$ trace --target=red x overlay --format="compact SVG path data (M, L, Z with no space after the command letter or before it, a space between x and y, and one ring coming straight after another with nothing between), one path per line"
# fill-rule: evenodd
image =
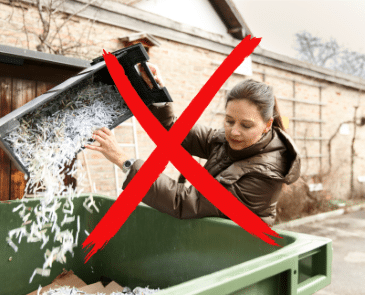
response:
M181 145L182 142L207 106L224 83L245 58L250 55L260 42L262 38L252 38L248 36L237 45L195 97L169 131L165 129L142 101L126 76L122 67L114 55L104 52L103 56L110 74L121 95L131 111L157 146L121 194L84 242L83 247L93 247L85 258L86 262L100 249L102 249L117 232L144 197L154 182L166 167L169 161L189 180L191 184L215 206L233 221L245 230L272 245L279 246L275 241L267 236L269 234L278 238L282 238L257 216L245 206L216 180L198 163L192 157Z

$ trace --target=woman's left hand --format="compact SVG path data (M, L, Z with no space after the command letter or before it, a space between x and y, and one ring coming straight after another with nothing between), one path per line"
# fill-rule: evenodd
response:
M158 67L152 63L146 62L146 63L152 74L156 82L160 87L164 87L164 83ZM147 74L145 70L141 64L138 64L138 68L141 74L141 76L148 86L152 89L153 87L153 85Z
M85 148L98 151L102 153L108 160L117 165L121 167L122 164L128 159L117 142L117 141L113 133L108 128L104 127L94 131L92 138L98 142L101 146L91 145L85 145Z

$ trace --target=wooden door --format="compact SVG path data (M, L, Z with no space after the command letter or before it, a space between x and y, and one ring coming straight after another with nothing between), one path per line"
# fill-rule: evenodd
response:
M11 166L11 161L2 149L0 149L0 200L8 200L10 195L10 191L11 173L10 174ZM12 79L8 77L0 77L0 118L11 112L11 88L12 82L11 84Z
M59 83L46 82L22 79L11 77L0 77L0 117L2 117L25 104L50 89L59 84ZM3 150L0 149L0 201L5 200L22 199L27 182L24 178L24 174L15 167ZM74 189L76 186L76 179L68 175L64 175L66 176L64 181L65 185L73 184L72 185ZM77 157L75 157L71 163L63 172L72 167ZM28 190L27 194L33 193Z

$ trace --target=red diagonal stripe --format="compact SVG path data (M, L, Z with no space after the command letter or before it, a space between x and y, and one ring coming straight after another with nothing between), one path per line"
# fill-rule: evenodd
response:
M277 237L281 237L256 215L245 206L220 183L210 175L208 171L195 161L187 151L179 145L173 147L173 152L169 154L170 161L190 182L193 186L215 206L237 224L250 233L270 244L277 246L280 246L264 234L269 234Z
M93 248L87 256L86 261L112 238L139 203L167 164L169 158L173 163L194 186L199 191L214 205L235 222L252 234L271 244L279 246L271 239L264 235L269 234L280 237L277 233L272 230L257 216L249 210L219 183L182 148L180 144L201 114L225 81L233 72L254 49L261 39L251 39L248 35L231 53L204 86L169 132L164 129L140 98L125 75L122 67L114 56L103 53L109 71L121 95L134 115L158 147L154 151L149 158L119 197L83 244L89 247L94 244ZM114 219L118 215L123 218ZM120 216L121 209L125 212Z
M130 215L136 208L146 194L153 183L166 167L169 161L164 156L163 149L155 149L130 182L126 188L117 199L87 238L82 245L85 250L91 247L93 247L86 256L85 261L86 263L100 248L101 250L118 231Z

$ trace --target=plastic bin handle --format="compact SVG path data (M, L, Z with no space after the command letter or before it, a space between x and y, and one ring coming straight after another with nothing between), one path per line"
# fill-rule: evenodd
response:
M327 279L328 278L324 275L315 275L315 276L308 279L299 284L298 283L297 293L298 295L303 294L308 294L306 291L315 287L315 285L322 283L323 281Z

